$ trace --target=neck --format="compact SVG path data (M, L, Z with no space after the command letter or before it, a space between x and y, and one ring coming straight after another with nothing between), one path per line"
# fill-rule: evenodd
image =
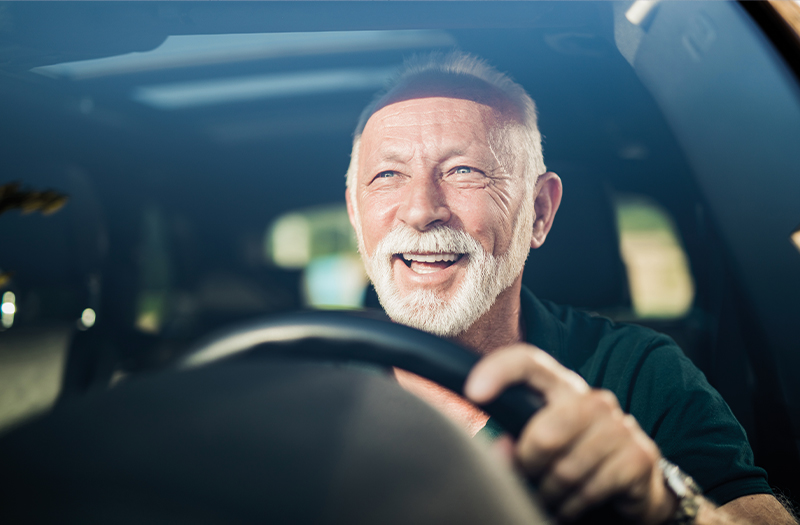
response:
M452 340L485 355L499 348L514 344L524 340L523 324L521 316L521 303L520 299L521 287L521 276L507 289L498 296L493 306L465 332Z

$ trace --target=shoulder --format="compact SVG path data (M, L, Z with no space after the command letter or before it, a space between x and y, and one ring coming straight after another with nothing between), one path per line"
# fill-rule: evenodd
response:
M719 393L709 384L704 375L669 336L639 325L618 322L572 308L536 299L536 315L539 322L538 329L551 332L548 337L538 336L539 340L546 340L554 346L553 355L566 366L576 371L593 387L607 389L614 393L624 411L633 415L641 427L657 444L665 457L678 464L697 480L712 500L723 503L748 494L769 493L764 471L754 466L752 454L744 431Z
M669 336L639 325L615 322L607 318L535 298L529 291L524 290L523 307L528 341L550 353L565 366L579 373L592 387L609 389L616 394L624 410L631 412L637 404L645 403L649 406L666 403L680 404L686 398L706 397L714 404L724 404L719 395L708 383L705 377Z
M615 322L605 317L536 298L527 291L528 297L523 297L523 305L528 341L549 352L564 365L580 373L591 384L596 387L605 386L595 381L602 381L608 368L621 373L623 369L633 367L658 349L662 351L652 355L657 359L675 360L683 357L681 350L670 337L645 327L633 324Z
M679 406L688 399L706 398L710 405L725 405L720 396L709 384L703 374L685 355L679 346L668 336L646 327L630 323L622 323L569 307L541 301L541 305L552 317L552 322L562 334L560 346L555 357L566 366L576 371L593 387L611 390L618 398L621 405L626 412L646 411L652 413L657 406Z
M712 500L723 503L748 494L769 493L764 471L754 466L752 454L744 431L721 396L708 382L703 374L670 337L643 326L618 322L569 307L540 300L525 290L529 297L523 297L523 313L528 331L528 341L549 352L564 365L576 371L593 387L608 389L616 395L624 411L633 415L646 433L657 443L663 455L691 474L700 484Z

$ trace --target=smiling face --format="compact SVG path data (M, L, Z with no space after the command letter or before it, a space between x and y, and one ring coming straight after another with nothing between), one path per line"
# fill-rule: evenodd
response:
M458 336L486 313L501 293L519 281L531 241L533 203L523 179L524 159L511 153L519 147L519 124L508 111L502 112L487 104L466 98L428 97L402 99L383 107L370 117L363 131L358 152L358 177L347 201L367 271L390 318L444 336Z

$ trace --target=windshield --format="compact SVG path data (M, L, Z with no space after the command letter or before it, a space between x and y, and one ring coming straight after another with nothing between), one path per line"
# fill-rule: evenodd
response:
M743 330L740 357L762 347L779 396L794 415L793 437L800 436L800 383L794 380L800 361L793 324L800 315L800 253L790 239L798 227L800 101L796 79L743 8L733 3L637 2L390 3L102 4L5 4L0 7L1 75L0 286L2 317L0 340L9 361L36 362L38 390L25 403L8 402L6 422L50 405L63 389L70 347L88 337L98 338L92 351L102 354L95 371L106 382L169 363L204 335L236 321L303 308L380 308L359 260L344 201L344 179L358 115L378 89L410 55L459 49L482 57L523 85L537 102L546 165L564 180L564 201L546 245L530 254L523 282L539 296L624 321L636 321L670 332L724 393L734 392L745 371L726 377L720 327L727 322ZM756 420L749 405L741 418ZM736 316L725 309L738 300Z

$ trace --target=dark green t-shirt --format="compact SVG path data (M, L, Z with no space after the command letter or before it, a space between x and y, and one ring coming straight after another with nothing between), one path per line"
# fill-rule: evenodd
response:
M698 482L707 497L720 505L744 495L771 492L764 470L754 466L753 455L744 430L735 418L727 404L670 337L640 326L617 323L538 299L528 290L523 288L521 300L527 342L545 350L567 367L579 373L592 387L608 389L615 394L624 411L633 415L660 448L663 456L678 465Z

